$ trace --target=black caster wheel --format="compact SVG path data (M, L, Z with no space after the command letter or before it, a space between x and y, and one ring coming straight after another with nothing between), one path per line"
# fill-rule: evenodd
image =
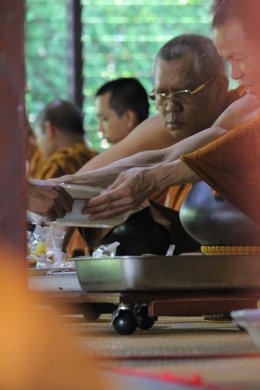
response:
M149 317L148 314L148 309L147 304L142 304L138 306L137 306L135 310L135 314L137 319L137 326L142 330L147 330L151 328L157 320L157 317Z
M112 315L112 324L114 328L119 334L124 335L129 335L135 332L135 331L137 327L137 320L133 310L129 308L117 308Z
M99 318L101 313L97 309L94 305L90 304L85 304L83 308L83 312L82 313L84 317L86 320L87 321L91 322L95 321Z
M100 317L100 313L94 311L91 311L83 313L83 315L87 322L88 321L90 322L95 321Z

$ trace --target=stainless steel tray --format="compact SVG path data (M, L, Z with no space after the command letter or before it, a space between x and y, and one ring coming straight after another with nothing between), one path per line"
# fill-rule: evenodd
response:
M155 256L119 257L94 259L85 257L75 258L76 269L81 287L87 292L97 291L102 292L146 291L187 290L220 289L253 288L260 289L260 256L237 255L221 256L199 256L188 255L184 256Z

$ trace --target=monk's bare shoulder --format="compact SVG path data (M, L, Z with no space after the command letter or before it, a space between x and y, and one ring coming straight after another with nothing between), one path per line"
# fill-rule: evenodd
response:
M260 106L259 101L256 97L250 94L246 94L246 95L242 97L230 105L220 116L214 124L228 130L233 128L238 125L243 123L254 119L258 111Z

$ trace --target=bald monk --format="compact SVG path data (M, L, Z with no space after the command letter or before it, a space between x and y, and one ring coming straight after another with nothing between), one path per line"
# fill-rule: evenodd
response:
M211 40L203 36L194 34L186 34L175 38L166 43L160 50L156 58L154 71L155 83L151 96L155 99L155 103L165 124L165 128L161 130L160 138L158 129L153 126L156 122L156 118L152 120L151 128L146 127L148 122L143 124L143 134L140 125L138 136L142 134L141 140L145 140L144 149L152 145L158 149L158 143L165 138L165 134L170 133L172 137L171 144L182 138L198 132L204 127L210 125L221 112L227 103L227 90L228 84L224 64L217 52ZM149 210L144 210L131 217L126 223L128 227L124 229L127 241L136 235L143 244L153 234L147 228L154 222L150 219L146 226L143 222L149 218ZM178 210L190 188L189 184L175 187L171 191L171 202L170 207ZM113 231L114 235L105 238L121 242L119 250L122 249L122 237L123 227L120 226ZM86 172L98 159L102 159L102 153L84 166L76 175L80 175ZM133 137L125 137L125 143L130 150L133 145ZM166 97L169 90L174 91L174 99ZM146 251L153 252L159 250L151 244L150 250L146 247ZM86 241L91 236L89 231L85 233ZM126 251L129 253L134 244L130 244ZM137 149L140 144L138 139L134 145ZM165 253L168 248L164 247L160 253ZM118 157L114 150L113 158ZM206 112L204 108L206 104L208 108ZM159 142L155 142L155 134ZM191 94L191 100L186 96ZM156 241L150 238L152 244ZM114 231L118 231L116 237ZM164 242L162 238L158 241ZM195 68L194 63L198 64ZM169 238L167 243L169 247ZM190 91L186 92L189 87Z
M30 162L28 177L36 179L49 179L76 172L79 169L92 158L98 154L85 143L84 138L85 133L84 129L83 116L79 108L74 104L68 101L58 99L47 104L37 117L35 124L34 133L39 150L35 152ZM72 257L74 253L84 254L86 245L77 231L73 232L73 230L69 228L64 245L64 251L66 250L68 257Z
M195 34L183 34L168 41L159 51L156 57L154 67L154 88L151 95L160 114L144 122L133 131L124 139L108 150L97 156L86 164L79 170L78 174L106 166L115 161L142 151L160 149L167 147L211 125L230 101L227 94L228 84L224 64L217 52L212 41L207 37ZM183 186L172 189L171 202L167 206L178 209L175 205L180 205L190 189L190 185ZM182 97L183 93L177 93L174 102L158 95L157 91L161 94L170 91L182 91L187 89L194 90L192 103ZM204 109L207 104L208 110ZM234 100L238 97L232 96ZM197 66L193 67L195 62Z
M60 176L69 173L73 173L80 169L83 165L97 154L94 150L90 149L88 145L85 144L84 139L83 115L78 107L70 102L58 99L47 104L37 118L34 131L36 142L43 157L36 167L33 166L31 171L29 168L28 176L37 179L47 179Z

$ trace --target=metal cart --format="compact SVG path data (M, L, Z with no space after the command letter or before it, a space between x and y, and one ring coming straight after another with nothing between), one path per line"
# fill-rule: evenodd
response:
M75 259L76 263L76 271L68 276L63 273L53 272L41 276L42 282L38 282L40 275L31 275L29 279L30 288L35 290L38 285L38 291L44 291L44 295L48 302L53 304L64 303L66 308L73 312L83 313L87 319L94 320L104 313L112 313L112 325L119 334L132 334L137 328L144 329L151 328L159 316L192 316L223 313L228 314L233 310L248 308L256 308L260 299L260 257L248 255L204 256L184 255L186 256L151 256L121 257L94 259L85 257Z

